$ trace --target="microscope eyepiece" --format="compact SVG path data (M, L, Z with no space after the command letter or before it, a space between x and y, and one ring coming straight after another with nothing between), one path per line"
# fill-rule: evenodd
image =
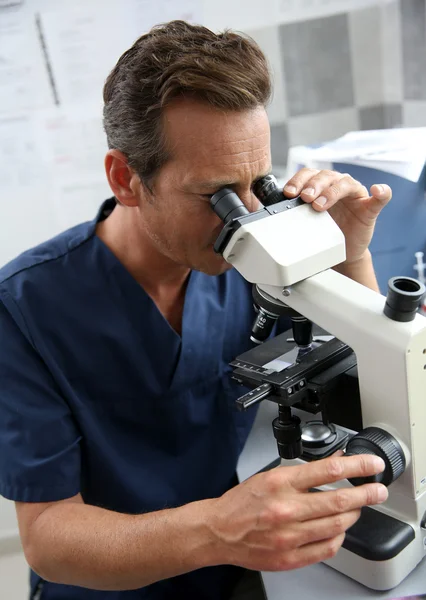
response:
M256 182L253 187L253 192L263 205L264 206L270 206L285 199L282 190L279 188L278 183L274 175L270 174L264 177Z
M421 299L425 293L425 286L414 278L406 277L392 277L388 283L388 291L386 301L384 308L384 314L391 319L396 321L405 322L413 320L419 308Z
M211 197L210 202L212 208L222 221L226 224L236 218L250 213L249 212L237 194L231 188L222 188Z

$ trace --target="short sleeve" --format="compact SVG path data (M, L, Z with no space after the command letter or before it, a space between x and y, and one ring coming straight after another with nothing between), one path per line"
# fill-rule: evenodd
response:
M80 435L68 405L44 362L9 311L5 307L0 295L0 495L11 500L25 502L47 502L61 500L78 494L80 490Z

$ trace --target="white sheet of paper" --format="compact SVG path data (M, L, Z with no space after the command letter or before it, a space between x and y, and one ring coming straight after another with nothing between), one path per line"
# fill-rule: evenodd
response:
M52 203L55 221L55 226L58 231L62 231L83 222L94 219L103 201L113 195L106 180L97 180L99 181L89 180L81 181L70 184L55 182L52 191Z
M40 155L40 150L35 129L34 117L27 113L9 113L8 115L0 118L0 179L3 198L19 188L24 192L29 192L43 181L43 165Z
M189 22L198 23L202 23L203 13L203 4L202 0L132 0L124 0L123 4L127 7L126 14L129 21L129 31L132 31L135 39L149 30L152 26L170 21L176 19L181 19Z
M81 104L70 107L61 107L45 111L41 111L35 116L38 137L43 161L51 171L54 179L59 182L72 183L88 180L98 180L104 178L104 157L107 150L106 138L102 125L101 109L95 105L87 104Z
M62 230L83 221L94 218L97 210L103 200L113 195L107 182L104 167L104 157L107 150L106 137L102 127L101 111L95 105L83 104L70 107L63 107L41 112L37 115L37 135L40 142L40 151L43 162L50 176L51 185L50 194L52 208L58 230Z
M49 196L50 182L41 155L39 140L37 135L34 116L27 113L10 113L7 118L0 118L0 180L1 186L0 209L0 266L23 251L43 241L58 231Z
M0 115L11 111L44 108L53 105L53 98L36 27L35 15L23 5L15 8L0 7Z
M426 127L417 127L413 128L399 128L350 132L335 140L327 143L312 151L312 157L323 160L333 160L357 157L361 158L368 156L373 159L401 161L407 153L416 154L426 147Z
M338 162L368 167L397 175L413 182L418 181L426 161L426 127L419 127L415 128L399 128L383 130L359 131L350 132L342 137L316 148L300 146L291 148L289 152L288 167L288 172L293 172L302 166L307 166L314 168L325 169Z
M101 4L96 0L86 3L84 11L79 3L74 7L58 5L56 10L50 9L39 13L47 50L51 63L60 105L65 105L87 101L102 104L102 89L105 80L120 56L132 43L133 37L127 24L126 12L120 2L105 2Z

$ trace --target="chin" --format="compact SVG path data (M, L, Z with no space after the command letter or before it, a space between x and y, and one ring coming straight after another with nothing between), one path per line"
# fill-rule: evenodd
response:
M208 260L207 260L194 267L195 269L200 271L208 275L215 276L220 275L225 272L231 269L232 265L224 260L222 256L216 254L215 253L213 257L210 255Z

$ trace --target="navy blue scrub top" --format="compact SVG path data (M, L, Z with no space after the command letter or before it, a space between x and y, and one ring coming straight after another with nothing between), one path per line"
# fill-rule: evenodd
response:
M173 330L147 294L96 235L96 222L109 214L115 205L114 199L104 202L96 219L73 228L22 255L0 270L0 494L12 500L24 502L58 501L81 493L85 502L117 512L139 514L221 495L236 483L236 463L254 420L255 408L241 414L235 407L235 398L246 390L231 380L228 362L250 347L249 334L254 315L250 287L234 269L214 278L195 271L191 272L186 294L181 337ZM233 566L205 568L134 591L104 592L43 582L32 572L32 593L40 600L208 599L226 599L241 571Z

